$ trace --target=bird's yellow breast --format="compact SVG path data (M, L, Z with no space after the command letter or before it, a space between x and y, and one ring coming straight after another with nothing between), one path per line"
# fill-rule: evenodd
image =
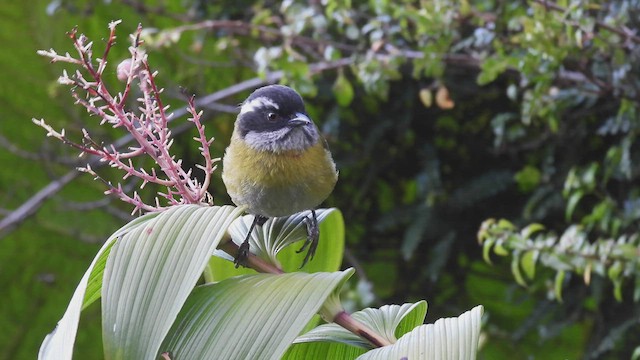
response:
M250 147L243 141L236 138L227 149L223 161L223 171L222 178L234 203L239 206L247 206L250 213L271 217L288 215L305 210L317 207L332 191L337 180L337 174L334 163L329 152L324 148L321 142L303 151L290 151L279 153L275 153L267 151L258 151Z

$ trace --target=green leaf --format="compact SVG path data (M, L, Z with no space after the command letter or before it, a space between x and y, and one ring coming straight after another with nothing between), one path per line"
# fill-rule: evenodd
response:
M481 71L477 78L478 85L485 85L493 81L502 73L508 68L508 63L504 59L499 57L497 56L487 58L481 65Z
M483 242L483 248L482 252L483 258L488 264L492 264L490 257L490 252L495 240L490 238Z
M556 274L554 282L554 293L558 301L562 302L562 291L564 280L566 274L564 270L559 270Z
M172 360L189 359L280 359L293 340L320 308L327 297L354 273L353 268L342 272L324 273L255 274L236 277L214 284L209 284L198 287L191 293L160 349L161 352L167 351L173 354Z
M270 263L282 266L285 271L294 271L298 270L305 254L296 252L300 246L289 246L295 242L306 240L307 236L305 218L309 212L302 212L291 216L269 219L262 228L254 231L250 239L250 248L253 253L261 257ZM332 208L330 209L317 209L318 220L320 227L320 235L318 247L313 260L309 261L302 270L306 272L331 271L338 270L342 262L344 247L344 221L341 213L338 209ZM212 257L207 268L206 280L209 282L218 281L237 275L255 273L252 269L242 268L236 269L232 263L233 257L218 250L216 253L222 257ZM246 236L253 217L249 215L235 221L229 229L230 234L236 243L240 244Z
M517 283L524 287L528 286L527 285L521 273L520 268L520 255L514 252L511 262L511 270Z
M501 256L505 256L509 255L509 251L505 248L502 241L498 241L500 242L496 242L496 244L493 249L495 254Z
M517 228L511 222L505 219L501 219L497 222L496 226L498 229L503 230L514 230Z
M580 190L573 193L572 193L567 202L566 212L565 213L565 217L566 221L570 221L573 214L577 205L584 195L584 191Z
M422 325L401 337L395 344L372 350L357 358L357 360L365 360L412 359L475 359L477 354L483 308L482 306L477 306L471 310L464 313L456 318L446 318L437 320L434 324Z
M535 166L527 165L515 174L514 178L518 185L520 191L527 193L535 189L539 185L542 176L539 170Z
M609 278L613 281L617 280L621 275L622 273L623 267L623 263L620 261L615 261L609 268L607 272Z
M401 305L387 305L383 306L378 309L369 308L356 312L351 315L354 319L359 321L392 343L397 342L397 336L402 336L408 331L423 323L426 315L427 304L424 300L413 304L409 303ZM297 338L294 343L321 342L338 342L353 346L370 349L372 348L371 344L358 336L336 324L323 324Z
M539 253L537 250L529 250L524 253L521 257L520 262L521 267L528 279L533 280L535 276L535 271L536 263Z
M113 245L117 242L119 238L143 226L159 214L149 214L136 219L124 226L112 235L109 238L98 252L79 283L63 316L52 333L48 334L41 345L38 356L39 359L53 359L58 360L71 359L73 354L73 349L81 310L88 306L100 297L101 285L104 269L104 265Z
M242 209L230 206L208 207L193 205L174 206L121 237L113 246L105 267L102 292L102 320L104 353L106 359L155 359L161 343L203 271L211 254L233 220L239 216Z
M300 268L305 252L298 253L299 245L288 246L278 253L278 258L285 272L299 271L310 272L330 272L339 270L342 264L345 244L345 227L343 215L339 209L335 208L317 209L320 232L319 243L314 258L310 261L302 268ZM304 237L306 240L306 224L303 224Z
M281 360L319 359L344 360L352 360L365 353L368 350L361 348L352 346L341 343L311 342L305 343L293 344L287 351Z
M354 96L354 91L353 87L349 81L344 75L341 70L333 85L332 89L335 95L337 103L341 106L345 107L350 105L353 100Z
M615 299L619 302L622 302L623 300L622 289L622 282L623 284L622 278L617 278L619 279L613 280L614 288L614 295Z
M544 225L537 223L532 223L524 228L520 231L521 237L526 240L527 239L531 238L533 234L542 230L544 230Z
M102 284L104 271L105 266L112 247L115 242L109 242L107 247L97 255L97 259L94 266L88 281L84 298L82 310L86 308L94 302L101 297Z

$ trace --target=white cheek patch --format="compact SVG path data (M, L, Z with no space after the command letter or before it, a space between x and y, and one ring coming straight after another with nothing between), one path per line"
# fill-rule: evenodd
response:
M243 103L241 107L240 114L243 114L265 108L270 107L277 110L280 107L274 102L266 97L258 97L248 102Z
M314 127L309 127L305 129L299 127L294 129L285 128L270 132L255 132L251 131L247 133L244 139L249 146L259 151L267 151L277 153L285 151L302 151L314 145L320 137Z

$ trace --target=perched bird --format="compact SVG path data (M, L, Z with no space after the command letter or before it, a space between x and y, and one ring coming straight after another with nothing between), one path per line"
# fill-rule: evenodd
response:
M298 253L310 246L302 263L303 267L314 255L318 244L319 232L315 208L327 198L335 186L338 176L335 165L327 145L316 126L306 113L302 98L296 91L286 86L278 85L271 85L257 89L242 103L239 114L236 120L230 144L224 153L222 179L233 202L238 206L245 206L248 213L255 216L248 233L235 258L236 268L247 257L249 250L249 238L256 225L262 226L268 218L286 216L310 209L311 217L307 217L308 239Z

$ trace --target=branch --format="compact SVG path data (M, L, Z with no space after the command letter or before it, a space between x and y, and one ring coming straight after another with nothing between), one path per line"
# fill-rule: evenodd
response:
M46 200L64 188L65 186L79 175L79 174L76 170L71 170L61 177L51 182L16 209L11 212L0 221L0 239L15 229L18 225L36 212Z
M600 27L617 34L624 38L625 42L630 41L640 45L640 37L636 35L632 30L627 28L621 29L614 27L601 21L596 20L595 23ZM566 14L569 10L555 3L545 0L532 0L536 3L550 10Z

